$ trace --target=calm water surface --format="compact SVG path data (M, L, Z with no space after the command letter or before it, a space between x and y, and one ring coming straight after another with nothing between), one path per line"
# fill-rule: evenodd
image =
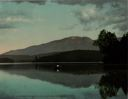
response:
M101 78L104 74L73 74L65 73L53 72L34 70L0 70L0 99L102 99L99 91L99 87L98 84ZM109 97L106 99L126 99L126 95L123 93L122 89L119 89L117 96Z

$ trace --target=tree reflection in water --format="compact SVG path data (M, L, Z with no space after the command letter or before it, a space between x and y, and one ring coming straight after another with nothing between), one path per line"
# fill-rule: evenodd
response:
M102 98L103 99L107 99L107 97L109 97L116 96L120 88L122 88L122 89L126 96L128 92L127 81L127 72L110 72L102 76L100 81L99 84L99 88L100 94Z

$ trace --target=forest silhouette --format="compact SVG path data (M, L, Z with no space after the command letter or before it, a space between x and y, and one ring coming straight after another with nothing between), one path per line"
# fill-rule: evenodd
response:
M128 84L127 80L128 78L127 73L128 57L127 59L128 53L128 33L124 33L123 37L119 38L116 37L115 33L112 33L105 30L102 30L99 35L97 40L93 43L97 46L99 46L100 50L100 51L103 55L104 70L106 71L106 74L102 76L100 81L99 82L99 91L101 95L102 99L107 99L107 97L112 97L117 95L119 91L120 87L127 96L128 90Z
M111 69L112 67L110 66L113 66L113 69L115 65L118 69L122 68L124 69L128 63L128 57L127 59L128 53L128 32L126 33L124 33L123 37L119 38L116 37L115 33L109 32L105 30L102 30L99 35L97 40L94 43L94 45L99 46L100 50L100 51L103 55L104 68L107 69L109 68L109 65Z

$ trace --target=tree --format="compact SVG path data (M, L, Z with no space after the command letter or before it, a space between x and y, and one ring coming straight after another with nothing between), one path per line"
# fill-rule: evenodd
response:
M102 30L99 35L98 38L94 43L95 45L99 46L100 50L100 51L104 56L104 60L103 58L104 63L108 64L107 63L109 64L110 63L115 63L116 61L116 59L115 59L117 55L117 49L119 41L118 40L115 34L116 33L107 32L106 30Z
M117 38L115 34L116 33L107 32L106 30L102 30L99 35L98 39L93 43L98 46L99 46L100 50L100 52L104 55L104 59L103 60L105 65L104 66L105 70L110 69L112 69L115 65L117 70L117 68L120 69L126 69L122 72L116 72L118 71L113 72L110 72L106 75L102 77L99 83L100 89L100 93L102 97L102 99L107 99L107 97L109 97L116 96L119 89L119 87L120 89L121 87L126 95L128 91L127 82L127 74L126 70L127 72L126 66L128 63L128 33L125 33L121 39L119 41Z
M128 32L124 34L120 41L119 51L120 53L120 63L124 64L128 64Z

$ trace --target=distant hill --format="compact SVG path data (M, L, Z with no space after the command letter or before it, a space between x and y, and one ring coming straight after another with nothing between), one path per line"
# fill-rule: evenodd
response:
M87 37L79 37L75 36L77 37L70 37L59 40L52 41L44 44L33 46L27 47L29 48L15 50L11 51L8 52L3 54L4 55L31 55L29 56L34 55L45 54L57 52L57 53L60 52L68 51L77 50L92 50L96 51L100 49L92 44L94 43L92 42L95 42L91 39Z
M97 62L102 61L102 56L100 52L99 51L95 51L83 50L73 50L75 51L70 51L57 53L46 56L42 56L41 58L41 56L36 58L35 61L38 62L36 61L41 62Z

